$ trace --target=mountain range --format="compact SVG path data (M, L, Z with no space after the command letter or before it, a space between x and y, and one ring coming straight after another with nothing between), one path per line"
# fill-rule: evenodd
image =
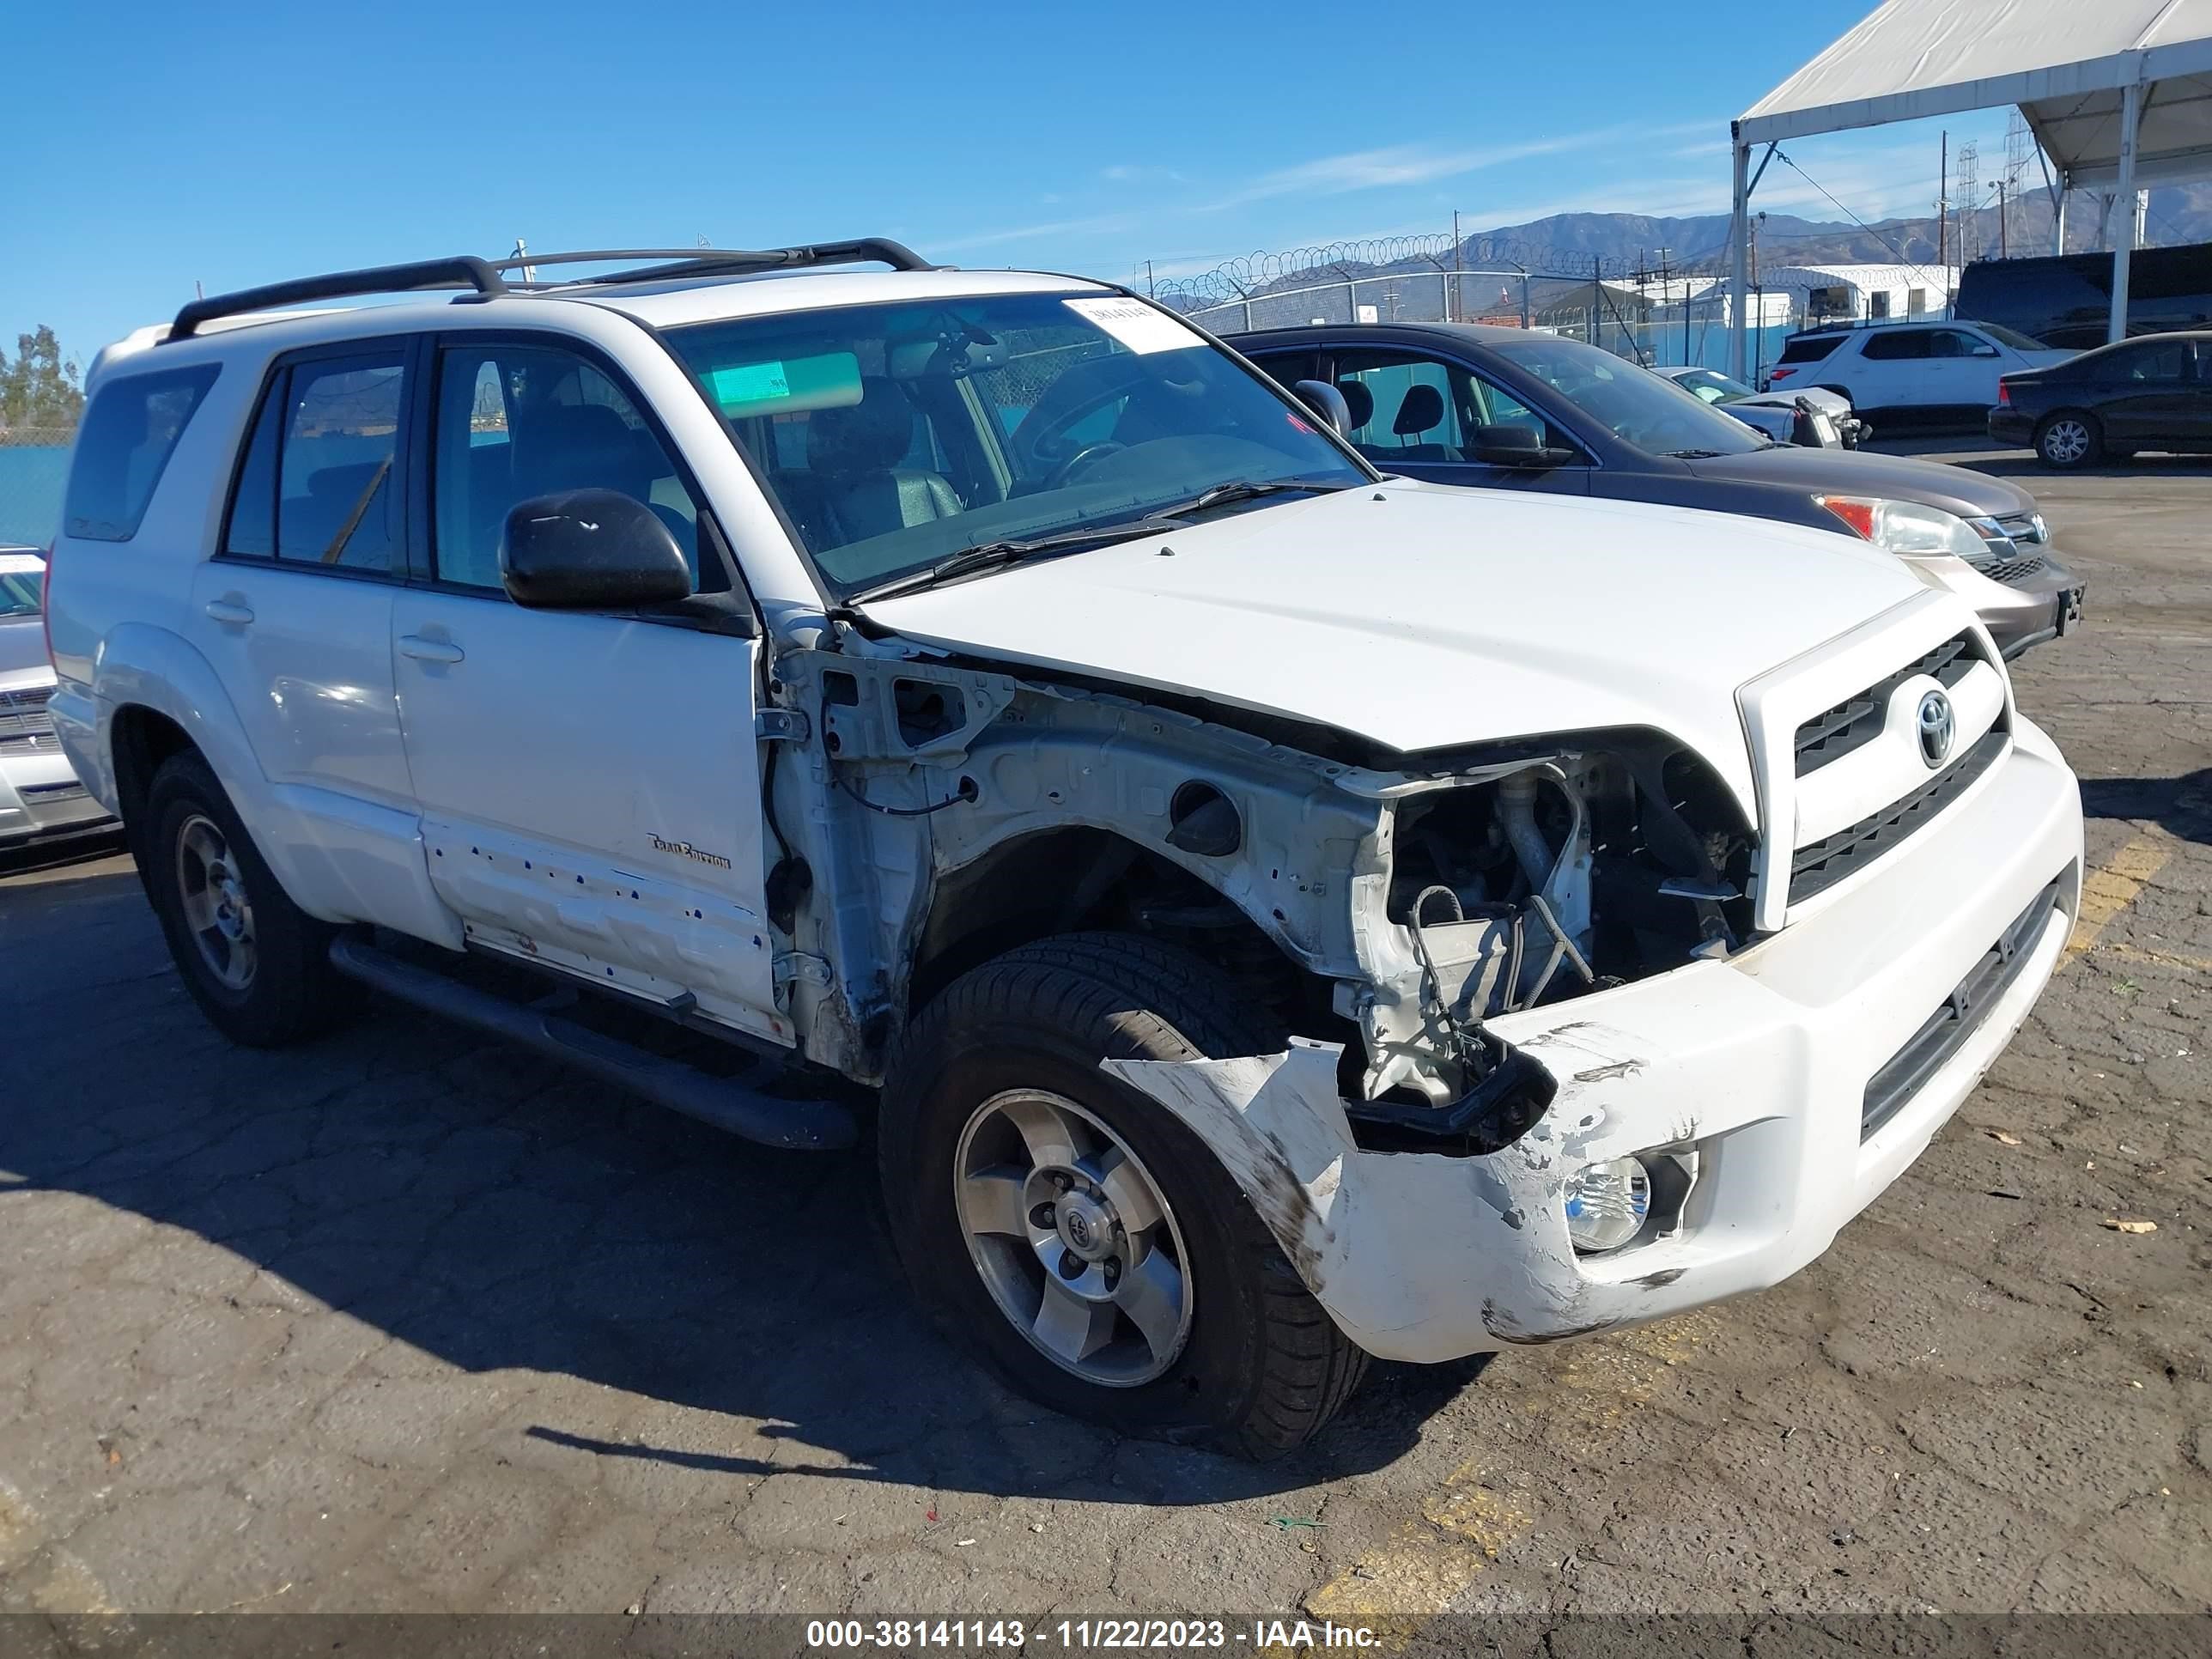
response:
M1969 258L2052 252L2052 204L2039 185L2008 204L2002 227L1996 206L1955 213L1942 235L1935 216L1889 218L1867 226L1848 222L1822 222L1778 213L1764 216L1757 226L1756 249L1761 264L1900 263L1935 264L1941 252L1959 264L1962 239ZM1564 275L1583 275L1593 258L1603 261L1607 276L1657 267L1660 249L1667 249L1669 269L1710 274L1725 270L1728 256L1729 215L1656 217L1626 212L1565 214L1482 232L1462 240L1462 255L1470 265L1506 258ZM2149 192L2146 246L2212 240L2212 182L2154 188ZM2111 245L2097 240L2097 200L2083 191L2069 204L2066 252L2081 252ZM1406 269L1430 268L1425 261L1402 261Z

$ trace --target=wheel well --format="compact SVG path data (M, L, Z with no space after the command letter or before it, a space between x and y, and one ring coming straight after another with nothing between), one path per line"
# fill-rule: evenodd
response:
M128 831L135 833L152 779L162 763L177 752L198 750L181 726L168 717L143 705L126 705L118 710L111 721L111 745L119 814Z
M1134 933L1179 945L1212 964L1246 991L1305 1031L1330 1018L1329 986L1294 963L1274 940L1237 906L1181 866L1110 831L1074 825L1016 838L943 878L936 886L908 978L908 1012L916 1012L961 974L1022 945L1060 933L1098 929Z

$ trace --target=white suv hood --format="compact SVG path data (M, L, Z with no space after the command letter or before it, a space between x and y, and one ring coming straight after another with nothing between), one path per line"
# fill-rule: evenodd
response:
M1735 694L1739 685L1927 591L1893 556L1838 534L1698 511L1550 495L1457 489L1398 481L1263 506L1183 531L1049 560L867 607L871 617L915 642L1170 690L1336 727L1404 753L1573 730L1651 726L1703 753L1751 808L1753 789Z

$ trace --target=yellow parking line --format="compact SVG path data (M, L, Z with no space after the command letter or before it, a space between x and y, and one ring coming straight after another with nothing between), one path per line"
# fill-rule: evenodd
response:
M1311 1617L1367 1626L1379 1636L1383 1651L1405 1645L1450 1606L1508 1547L1534 1528L1533 1500L1482 1484L1488 1460L1480 1455L1461 1463L1420 1504L1420 1519L1401 1523L1387 1540L1305 1598L1305 1609ZM1616 1429L1626 1411L1653 1398L1667 1371L1707 1341L1717 1326L1711 1315L1693 1314L1574 1346L1547 1383L1543 1402L1528 1407L1558 1420L1551 1425L1574 1443L1587 1443ZM1510 1353L1500 1364L1516 1363Z
M2105 927L2136 898L2142 889L2171 857L2172 842L2160 836L2145 835L2130 839L2104 865L2088 872L2084 878L2080 907L2066 953L2069 958L2080 956L2094 946Z
M2096 946L2099 955L2125 962L2147 963L2212 974L2212 958L2203 957L2135 946L2123 942L2110 942Z

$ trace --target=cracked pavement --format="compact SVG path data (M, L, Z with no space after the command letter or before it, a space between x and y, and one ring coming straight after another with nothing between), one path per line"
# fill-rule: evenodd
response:
M117 856L0 880L0 1610L769 1611L817 1614L1293 1612L1411 1621L1463 1611L2203 1610L2212 1595L2212 465L2170 462L2058 481L2008 459L2040 495L2061 546L2091 582L2087 629L2019 665L2020 696L2081 771L2109 917L1932 1151L1811 1268L1780 1288L1649 1328L1427 1370L1380 1367L1337 1425L1301 1456L1262 1469L1101 1433L1010 1397L939 1341L908 1308L876 1213L869 1159L761 1150L610 1093L549 1063L385 1005L317 1046L276 1054L233 1049L201 1023L175 978L127 861Z

